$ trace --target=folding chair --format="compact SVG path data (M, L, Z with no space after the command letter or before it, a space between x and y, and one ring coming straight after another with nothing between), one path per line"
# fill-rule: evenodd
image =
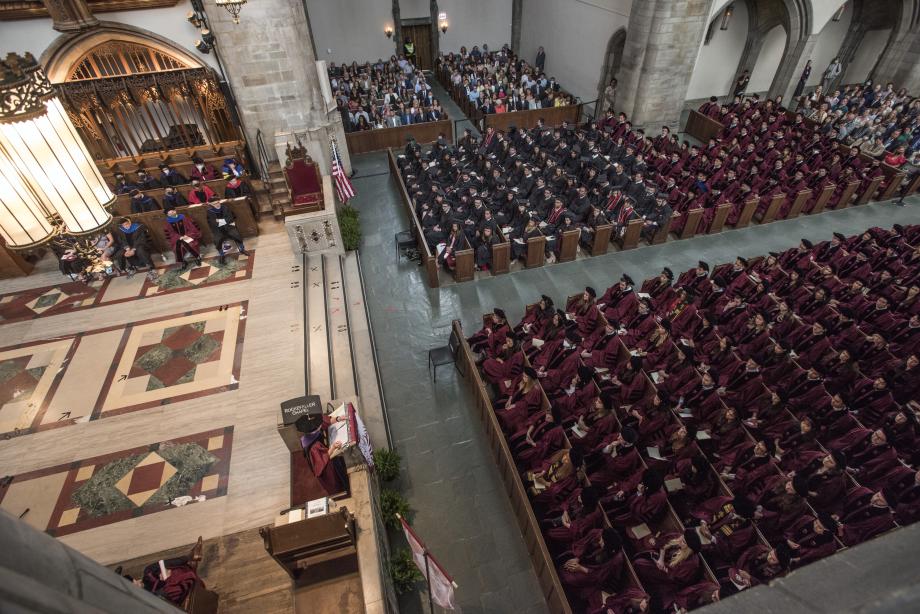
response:
M458 373L462 374L456 365L456 359L460 346L460 340L455 330L452 330L449 338L448 345L429 350L428 357L428 369L431 374L433 366L433 381L436 382L437 372L437 367L449 364L453 364Z
M410 230L397 232L394 236L396 247L397 264L399 262L400 256L404 250L416 247L417 243Z

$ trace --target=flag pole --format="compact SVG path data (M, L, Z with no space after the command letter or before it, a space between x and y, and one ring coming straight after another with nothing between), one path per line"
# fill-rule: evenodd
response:
M430 574L429 569L429 554L427 548L424 550L425 566L425 574L427 582L428 594L428 598L429 604L430 614L434 614L432 595L431 586Z

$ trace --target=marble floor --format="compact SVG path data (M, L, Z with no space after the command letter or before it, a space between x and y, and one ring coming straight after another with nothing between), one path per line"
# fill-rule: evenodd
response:
M291 285L301 278L283 226L264 219L259 237L248 241L251 257L231 258L221 267L210 250L202 266L182 272L162 260L156 283L141 274L88 284L66 282L52 262L43 261L31 277L0 281L0 477L0 507L105 564L193 543L201 534L206 540L271 523L280 511L289 507L289 452L277 432L280 402L303 393L303 341L300 290Z

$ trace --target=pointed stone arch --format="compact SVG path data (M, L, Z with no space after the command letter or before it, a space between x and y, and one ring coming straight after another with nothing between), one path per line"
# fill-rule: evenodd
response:
M604 106L604 92L611 79L616 78L622 63L627 35L626 28L621 27L611 35L606 48L597 90L597 96L595 106L595 116L599 117L601 113L605 111Z

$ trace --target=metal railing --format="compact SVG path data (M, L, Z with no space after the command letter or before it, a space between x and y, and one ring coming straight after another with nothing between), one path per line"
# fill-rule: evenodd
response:
M270 207L274 212L274 199L272 193L272 187L269 166L270 162L264 142L261 130L257 130L256 140L259 172L263 187L267 195Z

